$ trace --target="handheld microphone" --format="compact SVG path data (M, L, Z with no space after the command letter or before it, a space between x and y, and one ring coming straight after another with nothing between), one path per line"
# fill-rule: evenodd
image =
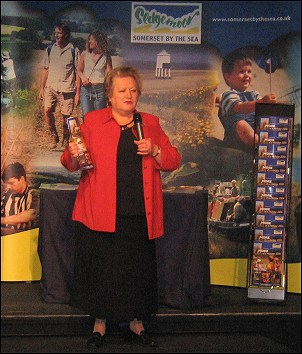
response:
M139 140L143 139L144 137L143 131L142 128L142 119L140 113L134 113L134 121L136 128Z

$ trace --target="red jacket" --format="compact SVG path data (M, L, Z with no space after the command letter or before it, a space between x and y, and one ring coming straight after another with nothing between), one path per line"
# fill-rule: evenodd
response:
M72 219L81 222L91 229L99 231L110 232L114 232L116 224L116 183L117 149L121 130L119 126L112 116L112 112L111 108L108 108L91 112L86 114L84 123L81 126L81 131L85 140L92 157L94 168L83 172L80 179L79 186L73 212ZM143 156L142 161L143 183L145 205L149 239L153 239L162 236L164 232L163 221L163 197L160 170L167 171L172 171L178 168L180 164L181 157L176 148L172 146L167 136L160 126L158 117L147 113L141 113L143 125L144 138L150 137L155 144L161 147L161 165L157 164L154 158L150 156ZM61 163L70 171L76 170L71 163L71 156L66 148L61 157Z

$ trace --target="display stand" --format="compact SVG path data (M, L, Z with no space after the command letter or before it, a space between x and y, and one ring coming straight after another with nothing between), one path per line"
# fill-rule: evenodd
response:
M251 246L248 271L248 300L263 302L284 302L286 295L286 244L288 232L291 188L292 144L294 114L295 110L294 105L256 103L255 153L254 158L254 177L252 202L253 212L253 218L251 228Z

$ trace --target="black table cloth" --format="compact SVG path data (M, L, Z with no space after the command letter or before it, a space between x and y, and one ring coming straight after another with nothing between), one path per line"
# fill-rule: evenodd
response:
M207 219L208 194L206 190L187 193L185 191L164 192L164 224L165 232L164 236L156 240L159 304L181 309L191 309L203 306L206 298L210 293L210 276ZM40 258L42 269L41 285L43 299L49 303L68 303L70 299L69 290L73 279L74 251L74 241L75 223L70 219L77 190L60 190L42 189L40 197L40 223L38 243L38 253Z

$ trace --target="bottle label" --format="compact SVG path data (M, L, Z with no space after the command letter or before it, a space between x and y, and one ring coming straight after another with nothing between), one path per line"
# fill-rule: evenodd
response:
M78 161L81 169L82 170L92 169L93 167L93 163L90 154L88 150L80 129L80 125L78 119L75 117L68 117L67 120L68 127L70 134L70 140L75 142L77 144L79 151Z

